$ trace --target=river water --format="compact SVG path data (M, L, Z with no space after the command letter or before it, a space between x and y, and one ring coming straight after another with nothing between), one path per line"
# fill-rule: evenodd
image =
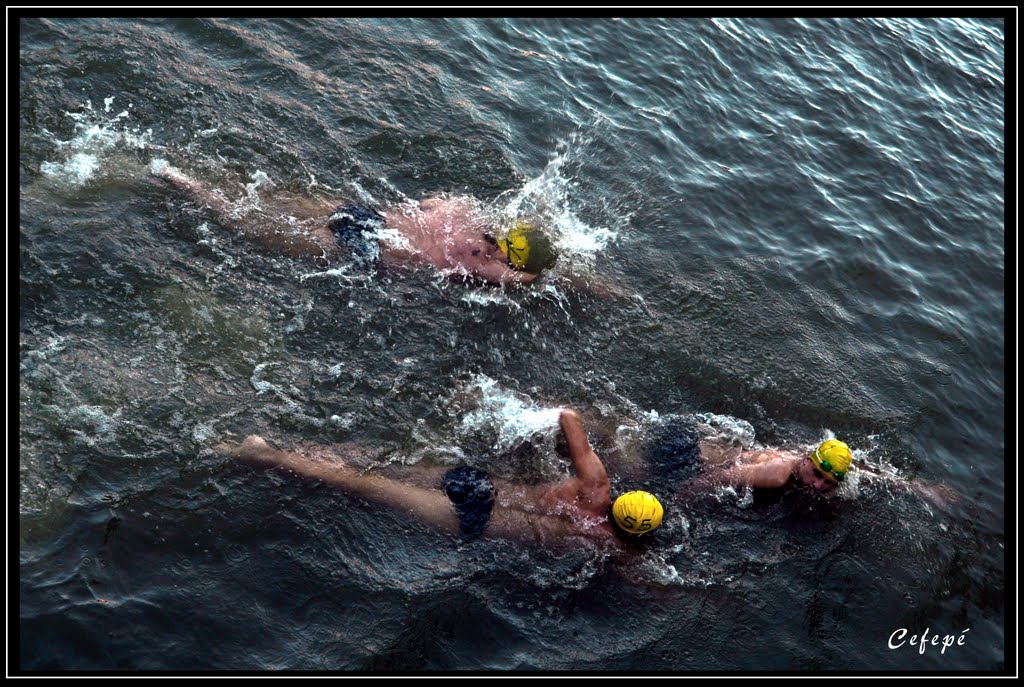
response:
M23 18L19 24L19 659L22 670L520 671L1001 671L1005 669L1005 28L1003 19L123 19ZM370 503L282 474L226 463L210 446L257 432L280 444L353 442L375 448L380 463L477 464L505 477L541 480L569 473L554 447L558 406L583 411L617 493L633 487L630 472L613 457L667 416L693 413L749 446L808 446L832 435L847 441L861 466L890 476L882 488L855 479L827 499L796 491L767 498L725 489L691 501L665 495L666 517L654 543L623 568L594 551L546 552L495 541L461 542ZM276 191L385 206L431 193L469 194L496 208L544 207L556 232L562 259L541 283L520 291L476 287L418 268L371 274L275 254L230 232L148 171L162 161L186 170L248 213ZM948 647L891 646L899 629L964 639ZM939 506L917 496L909 484L944 484L958 497Z

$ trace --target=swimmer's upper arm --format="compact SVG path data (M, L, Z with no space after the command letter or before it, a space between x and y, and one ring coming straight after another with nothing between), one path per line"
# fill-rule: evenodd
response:
M721 475L725 482L731 484L739 486L749 486L753 488L779 488L785 485L792 473L793 467L789 460L781 459L774 459L763 463L739 465L723 471Z

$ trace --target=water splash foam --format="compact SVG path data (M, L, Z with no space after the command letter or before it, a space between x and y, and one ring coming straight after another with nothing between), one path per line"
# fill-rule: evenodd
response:
M563 143L538 176L529 180L519 189L509 190L495 201L496 214L495 221L498 226L508 226L520 217L533 217L548 230L560 255L559 263L555 270L569 270L580 265L590 265L596 256L618 237L617 232L609 228L588 224L578 216L573 200L576 195L576 182L567 171L566 163L576 159L585 144L574 135L569 141Z
M68 140L61 140L44 128L43 132L53 137L59 160L45 161L40 165L40 173L60 185L76 189L119 168L115 162L120 152L163 148L152 143L152 130L129 126L126 120L130 119L132 104L114 116L108 116L115 99L112 95L104 100L104 108L102 112L95 110L90 100L86 101L83 111L66 113L74 122L74 135Z
M465 391L476 399L476 408L465 415L462 420L462 430L468 432L485 429L495 433L494 449L506 450L540 432L550 432L557 428L560 408L546 408L521 395L500 387L495 380L483 374L477 374L467 385Z

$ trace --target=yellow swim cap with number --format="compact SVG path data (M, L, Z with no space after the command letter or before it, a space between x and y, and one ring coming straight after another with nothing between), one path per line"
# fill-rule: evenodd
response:
M538 273L553 266L557 260L557 256L550 239L545 233L526 220L520 219L512 226L505 237L497 241L499 248L506 256L513 267L518 270L533 273Z
M612 514L618 526L629 533L636 534L642 534L656 529L662 522L664 510L662 506L655 496L645 491L632 491L618 497L612 507Z
M811 459L819 470L827 477L833 481L842 481L849 469L852 461L852 455L848 445L840 441L834 439L823 442L811 455Z

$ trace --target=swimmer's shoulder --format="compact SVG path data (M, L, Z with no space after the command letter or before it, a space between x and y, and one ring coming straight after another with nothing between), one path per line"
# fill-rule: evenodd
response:
M740 458L739 462L751 464L762 464L775 461L786 462L797 462L803 457L795 451L787 450L763 449L765 450L752 450L743 452Z

